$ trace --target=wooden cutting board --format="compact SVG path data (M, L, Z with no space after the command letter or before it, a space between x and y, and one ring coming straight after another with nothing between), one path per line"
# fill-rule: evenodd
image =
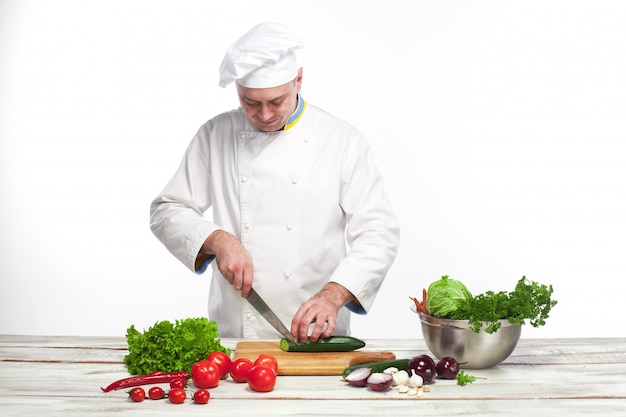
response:
M341 375L346 367L374 361L392 360L396 358L394 353L385 351L369 351L364 348L349 352L323 352L319 353L287 352L280 350L279 341L243 341L237 343L234 358L247 358L253 361L261 354L269 354L275 356L278 362L278 375Z

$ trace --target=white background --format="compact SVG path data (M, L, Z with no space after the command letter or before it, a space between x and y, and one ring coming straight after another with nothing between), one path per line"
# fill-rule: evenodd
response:
M353 320L353 335L365 338L421 338L420 324L408 307L424 286L444 275L464 281L472 292L511 290L522 276L553 286L558 304L544 328L525 327L521 337L571 337L626 336L619 318L623 317L626 241L626 3L621 1L241 1L68 1L0 0L0 333L123 336L130 323L144 329L160 320L205 316L209 275L193 275L161 246L148 229L149 204L175 170L189 141L200 125L215 114L238 106L233 87L219 89L217 69L227 46L256 23L269 20L289 24L308 42L300 57L304 68L303 95L307 100L351 122L370 138L403 229L399 254L370 314Z

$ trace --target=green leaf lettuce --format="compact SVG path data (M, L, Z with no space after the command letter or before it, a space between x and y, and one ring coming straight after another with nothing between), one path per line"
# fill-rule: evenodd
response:
M129 353L123 358L130 374L144 374L156 371L168 372L189 371L194 363L207 357L210 352L219 351L230 354L230 350L222 346L219 337L218 328L216 323L205 318L186 318L172 323L166 320L155 323L152 327L143 332L138 331L133 324L127 330L126 336Z

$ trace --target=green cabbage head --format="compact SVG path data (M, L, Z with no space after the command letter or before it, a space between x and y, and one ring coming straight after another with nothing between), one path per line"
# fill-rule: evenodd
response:
M430 315L436 317L444 318L468 300L472 298L471 294L464 284L460 281L451 279L447 276L443 276L440 280L435 281L430 284L427 294L427 307Z

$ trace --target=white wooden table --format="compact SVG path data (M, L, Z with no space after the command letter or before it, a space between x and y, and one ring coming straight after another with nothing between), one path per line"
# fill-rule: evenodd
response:
M491 369L466 371L474 376L487 378L465 386L458 386L455 381L437 380L422 397L411 397L393 390L383 393L348 386L337 376L279 376L274 390L269 393L257 393L249 390L246 384L238 384L229 379L221 381L219 386L211 391L211 400L204 406L188 401L177 406L165 400L133 403L124 390L104 393L99 388L129 375L122 361L127 352L125 338L0 335L0 416L64 416L183 416L195 415L228 417L237 416L420 416L481 415L506 416L511 415L538 416L626 416L626 338L594 339L521 339L515 351L505 362ZM368 349L393 351L399 359L429 352L422 340L366 340ZM222 339L222 345L234 349L238 339Z

